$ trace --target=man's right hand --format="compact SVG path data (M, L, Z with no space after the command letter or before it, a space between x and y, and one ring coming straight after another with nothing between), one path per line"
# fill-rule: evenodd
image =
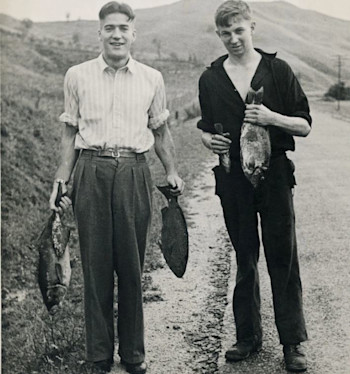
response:
M213 153L220 155L228 152L232 141L227 137L226 138L226 134L221 135L219 134L214 134L206 133L204 132L202 136L203 143L207 146L206 147L213 151Z
M58 192L58 188L59 184L56 182L54 182L52 191L49 202L50 209L57 212L62 215L66 211L69 209L72 204L72 203L71 199L67 196L66 195L61 198L59 202L58 208L55 204ZM67 188L65 184L61 184L62 186L62 194L64 194L67 192Z

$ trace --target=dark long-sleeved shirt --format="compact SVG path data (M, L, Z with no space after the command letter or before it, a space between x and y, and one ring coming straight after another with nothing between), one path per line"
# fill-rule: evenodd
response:
M230 151L231 159L239 161L240 147L239 143L241 127L244 119L245 104L227 74L222 64L229 56L225 55L213 62L201 76L199 82L199 97L202 114L202 119L197 123L198 128L206 132L215 133L214 123L222 123L224 132L229 132L232 141ZM262 57L251 83L251 87L256 90L263 86L264 90L263 104L271 110L288 116L305 118L311 126L311 117L307 98L289 65L283 60L276 58L276 54L269 54L257 49ZM272 149L272 156L280 154L288 150L294 151L295 145L293 137L279 128L269 126Z

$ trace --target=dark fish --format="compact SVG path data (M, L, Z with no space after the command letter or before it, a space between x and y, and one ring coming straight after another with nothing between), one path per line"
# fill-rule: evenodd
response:
M231 165L230 153L229 151L227 152L222 154L221 153L219 157L222 165L227 173L230 173ZM214 127L218 134L225 136L227 136L230 134L228 133L224 133L223 130L223 125L220 123L216 123L215 122Z
M181 278L184 274L186 269L188 258L189 247L187 226L183 212L178 203L176 196L172 196L170 192L171 188L170 186L156 186L159 190L166 198L168 200L169 206L162 209L162 220L163 222L161 236L161 244L160 246L165 259L169 267L177 277Z
M50 314L55 314L61 305L69 286L71 275L70 255L68 245L70 234L70 229L62 223L59 213L53 212L43 230L37 242L37 247L39 252L38 281L44 302ZM57 207L62 195L62 188L60 183L58 189L58 194L55 203Z
M267 128L262 126L251 124L244 122L241 129L240 144L240 155L242 168L244 173L247 178L256 189L259 185L264 178L269 166L271 153L271 145L269 132ZM251 87L248 92L246 103L249 104L254 104L261 105L263 98L263 86L258 91L254 91Z

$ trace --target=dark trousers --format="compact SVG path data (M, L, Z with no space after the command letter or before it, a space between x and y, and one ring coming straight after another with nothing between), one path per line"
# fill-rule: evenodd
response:
M152 184L150 172L144 155L133 158L123 158L118 161L113 158L99 157L83 153L78 161L74 179L73 203L78 229L84 278L86 337L87 361L97 361L112 358L114 353L114 313L113 309L114 271L118 278L118 322L119 354L124 361L131 363L138 363L144 360L144 334L141 281L147 237L151 215L151 192Z
M255 191L244 175L239 162L233 162L231 174L226 174L220 165L214 168L216 180L216 192L221 199L226 226L236 254L237 266L236 284L233 299L233 308L237 333L237 341L250 341L261 342L262 336L260 309L259 277L257 265L259 256L258 212L260 214L262 238L267 265L272 287L275 320L279 335L281 344L296 344L307 339L302 303L302 291L298 263L292 190L295 184L293 163L284 155L272 159L265 181Z

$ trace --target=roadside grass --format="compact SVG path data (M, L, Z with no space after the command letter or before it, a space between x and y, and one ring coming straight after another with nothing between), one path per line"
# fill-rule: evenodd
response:
M49 215L48 200L53 177L58 161L61 128L56 119L63 110L63 74L69 66L97 55L61 48L58 53L55 48L36 40L35 46L29 41L23 41L17 35L2 35L3 63L1 67L2 111L1 141L2 203L2 372L11 374L36 373L54 374L61 373L91 373L91 367L84 360L83 284L77 233L73 232L70 242L71 255L75 260L70 287L62 310L54 317L49 316L44 306L37 282L38 253L34 243ZM182 62L144 61L162 71L166 85L169 89L168 98L172 114L170 125L177 151L178 168L187 185L187 191L191 190L191 183L200 169L204 151L194 122L185 122L174 118L175 109L181 111L188 101L195 96L196 77L200 75L200 68L193 69L193 65ZM144 283L144 294L145 302L161 300L161 293L152 284L152 270L166 265L158 245L160 236L161 218L160 209L167 204L164 198L155 188L153 223L145 266ZM152 149L148 157L155 184L165 184L164 170Z

